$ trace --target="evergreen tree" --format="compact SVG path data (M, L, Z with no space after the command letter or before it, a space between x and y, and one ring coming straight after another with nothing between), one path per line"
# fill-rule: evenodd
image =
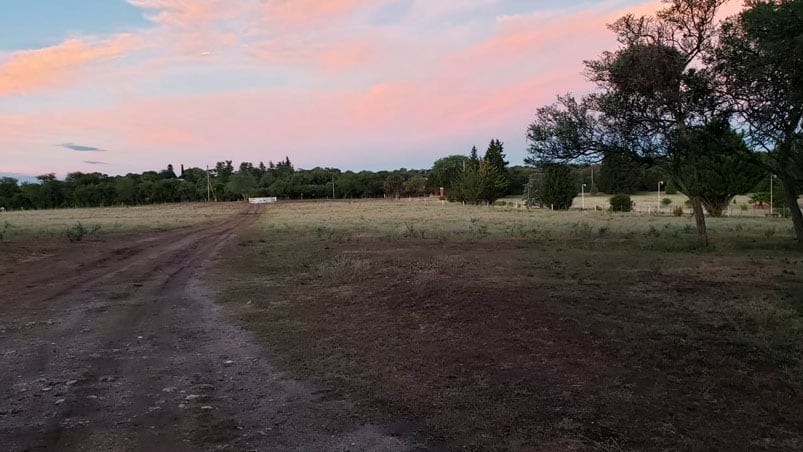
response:
M741 135L732 129L726 119L715 118L707 124L689 129L675 138L672 145L678 147L670 153L669 174L673 176L673 181L680 191L691 199L699 199L709 214L713 216L720 216L724 209L735 195L745 193L755 186L762 174L761 168L748 158L748 150Z
M506 177L501 172L498 167L487 162L483 162L480 167L479 174L479 178L481 186L481 195L480 200L491 205L498 199L504 195L508 187L509 183Z
M478 152L476 146L473 146L470 153L469 160L468 164L469 163L476 168L480 167L479 166L479 161Z
M577 184L573 169L569 165L553 164L544 164L542 176L539 178L538 191L538 197L545 207L550 207L556 210L568 210L571 206L578 193Z
M616 194L632 194L638 191L643 167L628 155L620 152L605 152L603 158L599 175L595 182L599 190L605 193Z
M504 150L503 143L497 139L492 139L490 142L483 159L485 163L496 168L503 177L508 178L508 170L507 166L509 162L504 160Z

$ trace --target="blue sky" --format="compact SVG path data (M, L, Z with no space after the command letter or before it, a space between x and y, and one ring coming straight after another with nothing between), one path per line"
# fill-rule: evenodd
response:
M3 50L28 49L44 47L56 44L69 36L88 34L106 34L133 30L139 27L145 27L148 23L141 10L126 2L113 0L3 0L4 14L0 15L0 42Z

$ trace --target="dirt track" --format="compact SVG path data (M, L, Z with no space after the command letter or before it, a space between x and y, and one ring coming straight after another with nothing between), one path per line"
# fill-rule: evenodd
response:
M76 244L56 250L48 258L0 269L0 442L5 450L196 450L200 449L259 450L411 450L407 442L364 422L345 401L331 401L309 384L292 380L271 368L264 353L243 330L225 321L200 277L221 246L258 218L261 209L252 207L224 223L146 235L136 235L113 241Z

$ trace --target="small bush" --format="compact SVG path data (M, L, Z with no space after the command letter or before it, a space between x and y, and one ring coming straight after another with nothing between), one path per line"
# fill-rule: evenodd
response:
M675 206L672 210L672 215L676 217L680 217L683 216L684 211L682 206Z
M619 194L610 198L609 203L610 201L611 210L615 212L630 212L632 209L634 204L629 195L623 194Z
M10 229L14 227L7 221L5 222L4 222L2 227L0 227L0 239L1 241L5 237L9 230Z
M9 230L13 227L10 223L6 221L0 229L0 241L2 241Z
M489 235L489 233L487 225L480 224L479 218L470 218L469 234L479 238L485 237Z
M672 204L673 202L671 198L664 198L661 200L661 204L664 206L668 206Z
M425 231L420 229L416 229L415 224L411 223L404 222L404 229L403 236L407 238L425 238Z
M67 229L66 234L67 237L70 242L77 242L82 240L85 236L90 235L96 234L101 228L101 226L97 224L93 225L91 228L87 228L79 222L75 222L77 223L71 227Z

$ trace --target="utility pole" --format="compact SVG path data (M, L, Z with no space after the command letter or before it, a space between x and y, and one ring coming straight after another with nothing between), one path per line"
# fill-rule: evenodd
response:
M211 192L211 186L210 175L208 165L206 166L207 186L207 202L211 201L210 200Z

